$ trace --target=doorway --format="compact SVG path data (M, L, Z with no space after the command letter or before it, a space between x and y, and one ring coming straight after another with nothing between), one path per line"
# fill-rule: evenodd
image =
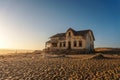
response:
M69 40L68 45L68 49L71 49L71 42Z

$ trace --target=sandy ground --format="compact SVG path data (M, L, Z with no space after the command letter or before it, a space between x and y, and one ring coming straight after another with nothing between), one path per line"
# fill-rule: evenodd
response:
M51 55L45 55L47 56L43 58L40 54L14 54L12 55L6 55L0 56L0 80L120 80L120 57L117 56L119 55L112 55L112 57L115 57L115 59L105 59L97 60L93 59L91 60L87 58L90 58L94 55L68 55L67 57L63 57L55 55L49 56ZM111 57L111 55L109 56Z

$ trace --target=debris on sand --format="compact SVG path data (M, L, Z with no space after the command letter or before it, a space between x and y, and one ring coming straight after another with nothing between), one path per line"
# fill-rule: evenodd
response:
M100 53L98 54L97 54L91 58L89 59L108 59L108 58L104 56Z

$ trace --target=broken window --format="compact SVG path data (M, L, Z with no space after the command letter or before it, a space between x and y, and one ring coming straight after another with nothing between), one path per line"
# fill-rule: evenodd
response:
M75 40L74 42L74 47L76 47L77 46L77 42Z
M53 48L54 47L57 47L57 43L52 43Z
M66 42L63 42L63 47L67 46L66 45Z
M62 47L62 43L60 41L60 47Z
M79 47L82 47L82 41L79 41Z
M71 36L71 32L69 32L69 36Z

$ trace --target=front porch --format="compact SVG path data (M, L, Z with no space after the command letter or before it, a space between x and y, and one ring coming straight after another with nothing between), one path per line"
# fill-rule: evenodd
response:
M51 41L47 41L45 45L45 49L55 50L60 49L64 49L62 50L67 49L84 49L85 47L85 43L81 41L75 41L77 40L71 41L53 41L49 40Z

